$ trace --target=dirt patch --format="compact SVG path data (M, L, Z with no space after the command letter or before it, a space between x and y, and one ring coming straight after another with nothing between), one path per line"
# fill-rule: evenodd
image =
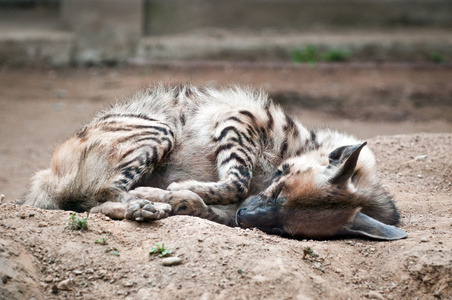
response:
M363 240L342 240L330 241L294 240L268 235L257 230L246 230L228 227L193 217L174 217L147 224L125 221L113 221L101 215L88 215L88 231L73 231L66 228L70 213L62 211L47 211L29 207L20 207L8 203L0 206L1 255L3 284L0 291L10 299L28 297L55 299L62 297L146 299L155 296L167 299L182 298L262 298L361 299L365 297L377 299L428 298L452 298L452 238L450 234L452 223L451 199L452 185L452 161L449 154L452 144L452 134L420 134L407 136L377 137L369 140L381 166L381 176L385 185L392 191L403 214L402 226L409 234L408 239L392 242L379 242ZM183 260L181 265L165 268L160 257L148 254L154 243L164 244ZM318 257L303 256L307 246L318 253ZM95 243L103 237L107 240L108 245ZM117 248L118 256L108 249ZM427 154L420 159L413 158Z
M113 221L103 216L79 214L79 218L88 217L88 231L74 231L66 228L71 212L43 210L12 204L22 193L32 173L47 166L54 143L62 140L85 122L102 106L151 82L159 81L234 82L265 86L272 92L299 90L319 97L330 94L342 96L358 94L365 96L375 83L371 73L378 72L380 86L399 84L402 89L422 83L428 91L451 76L443 70L421 70L417 73L407 69L348 69L340 70L304 69L287 70L209 69L158 70L148 69L119 70L29 70L3 71L0 75L0 192L7 196L0 206L0 298L13 299L107 298L112 299L147 299L155 297L166 299L248 299L252 298L311 299L414 299L452 299L452 198L452 160L450 154L452 147L451 125L446 121L408 119L402 122L393 122L345 118L334 113L292 106L291 112L310 125L337 127L366 138L377 156L382 182L394 195L402 214L402 228L410 234L407 239L391 242L379 242L353 239L321 241L287 239L253 230L231 228L194 217L173 217L150 223L138 223L127 221ZM163 244L183 261L180 265L165 267L158 256L148 254L155 243ZM330 89L332 81L337 83L337 89ZM309 255L308 247L319 255ZM108 244L95 243L105 238ZM416 133L421 131L446 133Z

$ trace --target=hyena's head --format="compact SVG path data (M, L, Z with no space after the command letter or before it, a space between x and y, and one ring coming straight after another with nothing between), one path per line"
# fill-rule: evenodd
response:
M392 201L388 196L386 200L374 201L363 195L368 194L372 195L372 191L358 191L355 183L364 171L356 167L361 151L366 143L357 145L339 147L328 154L323 154L319 151L314 151L302 156L289 159L281 164L271 178L268 188L258 195L250 197L244 201L237 213L237 222L242 227L256 227L268 233L287 235L298 238L311 238L318 239L335 237L345 235L365 236L378 239L389 240L402 238L406 236L406 232L382 222L393 224L398 221L398 214ZM368 215L385 215L386 212L394 220L376 220ZM375 191L375 195L381 195L380 191ZM367 209L371 214L364 214Z

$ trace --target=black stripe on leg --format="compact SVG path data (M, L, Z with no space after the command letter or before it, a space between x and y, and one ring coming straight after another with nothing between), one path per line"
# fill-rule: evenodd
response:
M219 146L215 152L215 156L216 158L219 154L220 153L224 151L230 150L232 148L237 144L233 143L226 143L228 144L223 144Z
M172 139L171 141L169 138L164 137L160 139L168 144L168 146L166 150L167 151L170 149L172 149L173 145Z
M233 126L229 126L227 127L226 127L221 131L220 136L214 141L219 141L225 138L228 134L231 131L235 133L237 137L239 145L243 145L243 141L240 132Z
M231 155L220 163L220 166L224 165L232 160L236 160L239 164L246 166L247 166L247 162L242 158L235 153L231 153Z
M250 137L243 133L241 133L241 137L245 139L248 143L254 147L256 147L256 145L254 141Z
M244 185L242 186L248 186L249 182L247 179L241 177L238 173L234 172L231 172L228 174L232 175L237 178L238 181L242 184Z
M151 156L149 152L146 153L146 159L145 163L147 167L148 166L156 164L158 160L158 152L156 147L154 146L150 149L152 149L152 154Z
M227 140L233 142L234 142L242 148L246 149L249 153L253 153L254 152L253 149L252 149L249 147L243 144L239 144L240 141L234 137L231 138Z
M116 181L114 184L116 188L123 190L127 190L127 185L130 183L129 180L125 179L121 179L121 180Z
M122 174L122 175L128 179L133 180L134 178L134 174L131 173L130 170L127 169L123 171Z
M254 128L255 127L253 127L250 125L248 125L247 130L247 132L250 137L254 137L258 136L258 134Z
M250 157L246 151L242 148L238 148L237 151L243 153L241 154L245 155L246 160L251 163L252 161L251 157Z
M234 166L230 168L232 169L230 170L237 170L240 174L242 176L250 180L251 179L251 175L248 168L243 166Z
M122 164L115 169L120 170L121 170L127 167L137 161L137 159L132 159L134 160L131 160L127 162Z
M244 194L245 193L245 189L240 182L235 181L231 182L234 184L237 190L238 194L238 196L240 196Z

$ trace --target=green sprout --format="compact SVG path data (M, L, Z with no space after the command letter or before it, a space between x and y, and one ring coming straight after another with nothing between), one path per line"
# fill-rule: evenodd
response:
M108 245L108 241L106 239L107 234L104 235L106 236L99 239L96 239L95 242L97 244L104 245Z
M302 259L306 259L306 256L309 256L314 258L319 256L319 254L314 250L310 247L305 247L303 250L303 255Z
M112 255L113 254L115 256L119 256L120 254L119 255L119 250L115 247L108 247L105 249L105 253L109 253L113 251Z
M69 221L68 224L69 229L74 230L87 230L88 228L88 226L87 217L83 218L78 218L76 217L76 213L72 213L68 220Z
M159 256L159 257L163 257L171 255L173 252L173 250L171 250L165 249L163 242L161 246L160 245L156 243L150 250L149 254L152 255L152 254L156 254L160 253Z

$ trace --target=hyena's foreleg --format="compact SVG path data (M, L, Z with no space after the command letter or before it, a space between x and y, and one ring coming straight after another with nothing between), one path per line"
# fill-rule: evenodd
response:
M219 181L215 182L183 181L170 184L168 190L174 191L179 190L188 190L192 191L201 197L206 204L219 204L223 205L236 203L248 195L254 165L258 148L259 135L253 125L255 118L250 112L244 111L240 111L238 115L234 115L219 123L214 133L213 140L217 145L215 154L217 162L217 169Z
M236 213L238 205L234 204L226 206L221 206L217 207L210 205L206 205L203 200L196 194L188 190L174 191L169 191L151 187L138 187L128 193L142 199L146 199L153 202L156 204L163 204L168 203L171 207L171 215L187 215L199 217L230 226L237 226L236 221ZM130 210L126 213L130 213Z

